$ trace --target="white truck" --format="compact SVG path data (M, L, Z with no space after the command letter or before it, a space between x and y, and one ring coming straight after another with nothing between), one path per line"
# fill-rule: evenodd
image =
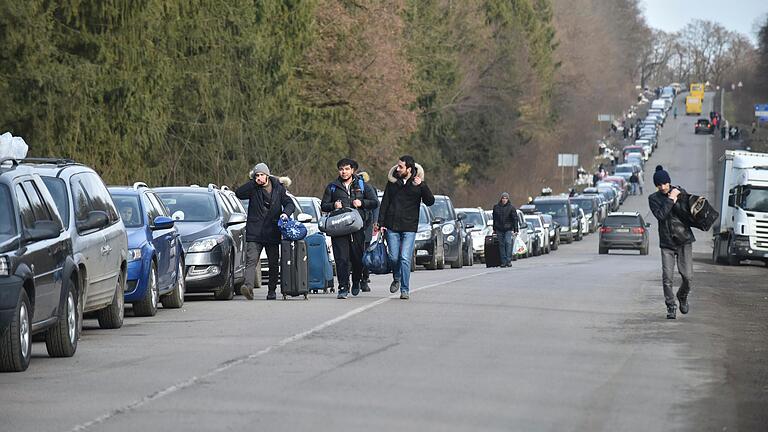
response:
M727 150L720 160L721 175L716 192L719 204L720 219L713 226L714 237L713 258L714 263L725 263L736 266L743 260L762 260L768 265L768 154Z

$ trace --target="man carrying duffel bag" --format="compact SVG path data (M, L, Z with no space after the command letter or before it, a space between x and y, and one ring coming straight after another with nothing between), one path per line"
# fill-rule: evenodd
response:
M366 217L365 212L377 208L379 204L377 196L373 189L354 173L358 167L357 162L351 159L345 158L338 161L337 165L339 176L325 188L320 208L325 212L344 211L348 209L358 212L362 221ZM337 269L338 289L337 299L346 299L350 291L350 270L352 274L351 292L354 297L360 292L363 269L362 259L365 245L364 227L361 225L358 229L351 233L336 235L331 231L325 232L332 237L332 245Z

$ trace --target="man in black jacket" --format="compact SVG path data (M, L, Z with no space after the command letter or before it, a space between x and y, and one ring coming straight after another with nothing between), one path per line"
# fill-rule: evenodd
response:
M373 225L378 219L378 205L377 208L370 211L366 211L366 217L363 218L364 222L364 231L365 237L364 246L364 250L370 246L373 238ZM370 273L367 267L363 266L363 273L361 283L361 292L370 292ZM370 179L369 173L362 171L357 174L368 186ZM378 191L375 186L370 185L374 193L378 197Z
M276 290L279 277L279 248L281 236L277 223L279 218L287 219L289 214L295 212L295 207L285 188L276 177L271 176L269 169L265 163L258 163L249 174L250 180L236 190L236 197L249 200L246 230L246 258L245 281L241 289L241 294L253 301L253 287L262 249L266 248L269 268L269 275L267 301L276 299Z
M649 206L651 211L660 223L658 227L662 260L662 280L668 319L676 319L676 303L672 285L673 281L675 265L677 263L678 270L682 278L682 282L676 296L680 306L680 312L685 314L689 311L688 296L692 286L693 269L692 254L692 243L696 240L687 221L687 210L684 205L688 193L679 186L671 186L671 180L669 175L660 164L656 169L653 179L658 191L649 196Z
M388 181L385 187L378 218L378 222L373 230L380 228L385 230L389 257L393 271L393 281L390 286L390 293L401 291L400 299L409 300L409 284L411 263L418 226L421 201L428 206L434 205L435 200L434 195L424 181L424 170L411 156L405 155L400 158L396 166L392 167L388 174Z
M509 267L515 258L513 247L513 237L518 231L518 221L517 210L510 202L508 192L502 192L499 203L493 206L493 228L496 233L499 240L499 247L501 262L500 267Z
M343 208L350 208L357 209L364 221L367 213L378 207L379 203L376 193L371 186L367 184L354 174L358 166L357 161L345 158L338 161L337 165L339 176L325 188L321 204L322 212L330 212ZM338 299L346 299L350 291L350 266L352 275L351 294L356 297L359 293L361 286L365 240L364 226L358 231L348 235L332 237L332 244L337 271L338 285Z

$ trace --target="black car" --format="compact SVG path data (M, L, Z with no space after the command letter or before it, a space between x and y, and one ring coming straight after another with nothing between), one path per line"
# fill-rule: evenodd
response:
M245 258L245 233L247 217L240 209L236 208L224 192L214 185L203 187L193 185L188 187L167 187L154 189L169 211L180 235L185 256L186 276L186 293L203 292L212 292L217 300L228 300L233 298L236 288L244 282Z
M428 270L443 269L445 264L444 236L442 230L443 219L434 217L428 206L422 203L420 207L419 222L415 239L414 256L414 263L417 265L424 265Z
M571 198L571 202L578 205L584 212L589 224L589 232L592 233L596 231L600 223L599 219L600 215L600 201L593 193L588 195L578 195Z
M467 234L461 220L465 215L458 215L455 210L450 197L443 195L435 195L435 202L430 208L435 218L439 218L442 222L441 229L444 236L444 249L445 261L451 264L451 268L461 268L464 264L465 247L464 240Z
M648 227L651 225L645 222L641 215L637 212L617 212L609 215L605 220L603 226L600 230L599 241L599 254L607 254L610 249L620 249L639 250L641 255L648 255L649 237Z
M44 333L47 351L51 357L70 357L75 353L79 336L78 305L80 287L78 270L73 259L71 238L65 230L53 199L41 178L29 167L19 166L16 160L0 158L0 371L25 371L29 365L32 347L32 336L37 333Z
M696 123L694 129L695 134L703 133L706 134L714 134L715 128L713 124L709 119L703 118L699 118Z
M561 225L560 238L568 244L576 240L581 240L582 236L582 230L581 225L575 211L572 207L569 197L565 196L539 196L534 199L532 203L539 213L551 215L553 219Z

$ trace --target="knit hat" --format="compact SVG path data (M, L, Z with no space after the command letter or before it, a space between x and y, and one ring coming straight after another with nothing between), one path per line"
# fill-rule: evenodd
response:
M501 198L505 198L509 199L509 193L505 192L504 191L501 195Z
M658 186L667 183L671 183L671 179L669 173L663 169L662 165L657 165L653 177L654 185Z
M256 165L255 165L253 169L251 171L251 177L255 176L256 174L261 173L265 174L268 176L270 175L270 171L268 167L265 163L260 163Z

